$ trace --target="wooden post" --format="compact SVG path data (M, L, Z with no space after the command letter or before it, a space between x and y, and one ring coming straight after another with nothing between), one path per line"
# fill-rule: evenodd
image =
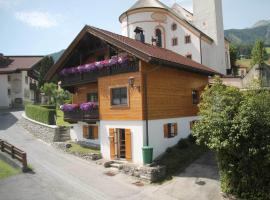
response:
M15 158L14 153L14 146L12 144L11 149L11 155L13 159Z
M1 147L1 151L4 152L4 141L2 139L0 142Z
M27 157L26 153L22 153L22 159L23 171L26 171L27 169Z

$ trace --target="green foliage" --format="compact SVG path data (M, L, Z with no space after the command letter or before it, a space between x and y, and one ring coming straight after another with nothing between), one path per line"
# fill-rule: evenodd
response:
M236 46L232 44L231 46L230 44L230 50L229 48L230 54L230 61L232 66L236 66L236 62L238 54L238 51Z
M0 161L0 180L20 173L20 169L17 169L13 167L7 163L1 160Z
M268 55L264 46L264 45L263 41L259 40L257 40L252 50L252 60L251 65L253 66L257 64L259 65L263 65L268 58Z
M54 61L52 57L48 56L47 56L39 63L38 68L39 73L38 78L38 85L39 83L38 87L40 88L44 85L45 81L44 78L47 73L51 67L54 63Z
M270 199L269 193L270 183L270 130L270 92L265 90L251 89L242 93L238 89L224 86L219 79L216 79L214 85L206 90L202 96L202 100L199 106L200 110L201 120L194 125L193 133L197 138L197 142L204 144L217 152L221 181L221 185L223 192L229 193L245 199L260 200L265 200Z
M26 116L36 121L46 124L51 125L55 125L55 117L56 113L55 109L48 109L44 107L36 105L27 105L25 109Z
M48 96L49 100L48 104L54 104L59 105L63 104L67 101L70 101L71 99L71 94L69 92L62 89L58 89L58 86L56 84L52 83L45 83L43 87L42 86L41 91L45 93L46 96Z

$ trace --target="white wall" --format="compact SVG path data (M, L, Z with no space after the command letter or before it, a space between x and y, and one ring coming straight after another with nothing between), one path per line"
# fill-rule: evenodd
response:
M79 122L75 124L73 124L73 128L70 130L70 134L71 140L76 142L79 141L84 141L86 140L90 142L91 143L98 145L100 144L100 131L99 134L99 139L95 140L92 140L83 138L83 125L88 125L88 124L83 122Z
M3 74L5 75L0 75L0 108L5 108L9 107L10 101L10 97L9 99L8 93L9 83L8 85L7 75Z
M176 145L181 138L187 138L190 133L190 122L198 119L197 115L192 117L174 118L169 119L153 120L149 120L149 146L153 147L153 157L155 158L165 152L167 148ZM166 123L177 123L178 125L178 133L176 137L170 138L164 138L164 124L168 124Z
M100 123L100 137L101 151L103 158L110 160L110 150L109 129L111 128L130 129L131 131L132 151L132 162L134 163L141 164L143 163L142 154L142 149L144 142L144 122L142 121L111 121L101 120Z

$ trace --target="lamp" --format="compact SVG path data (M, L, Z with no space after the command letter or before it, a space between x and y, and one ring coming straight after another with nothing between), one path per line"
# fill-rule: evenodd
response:
M128 79L128 83L131 88L139 89L137 90L140 91L140 86L136 86L135 83L135 78L133 77L129 77Z

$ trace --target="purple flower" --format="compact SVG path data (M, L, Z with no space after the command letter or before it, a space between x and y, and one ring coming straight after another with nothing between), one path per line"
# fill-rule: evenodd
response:
M63 104L65 105L61 105L60 108L63 112L70 112L75 111L79 109L79 105L77 104Z
M77 69L79 73L81 73L85 72L85 65L80 65L82 66L78 66Z
M88 103L83 103L80 105L80 109L83 111L90 111L97 107L97 103L93 102L86 102Z

